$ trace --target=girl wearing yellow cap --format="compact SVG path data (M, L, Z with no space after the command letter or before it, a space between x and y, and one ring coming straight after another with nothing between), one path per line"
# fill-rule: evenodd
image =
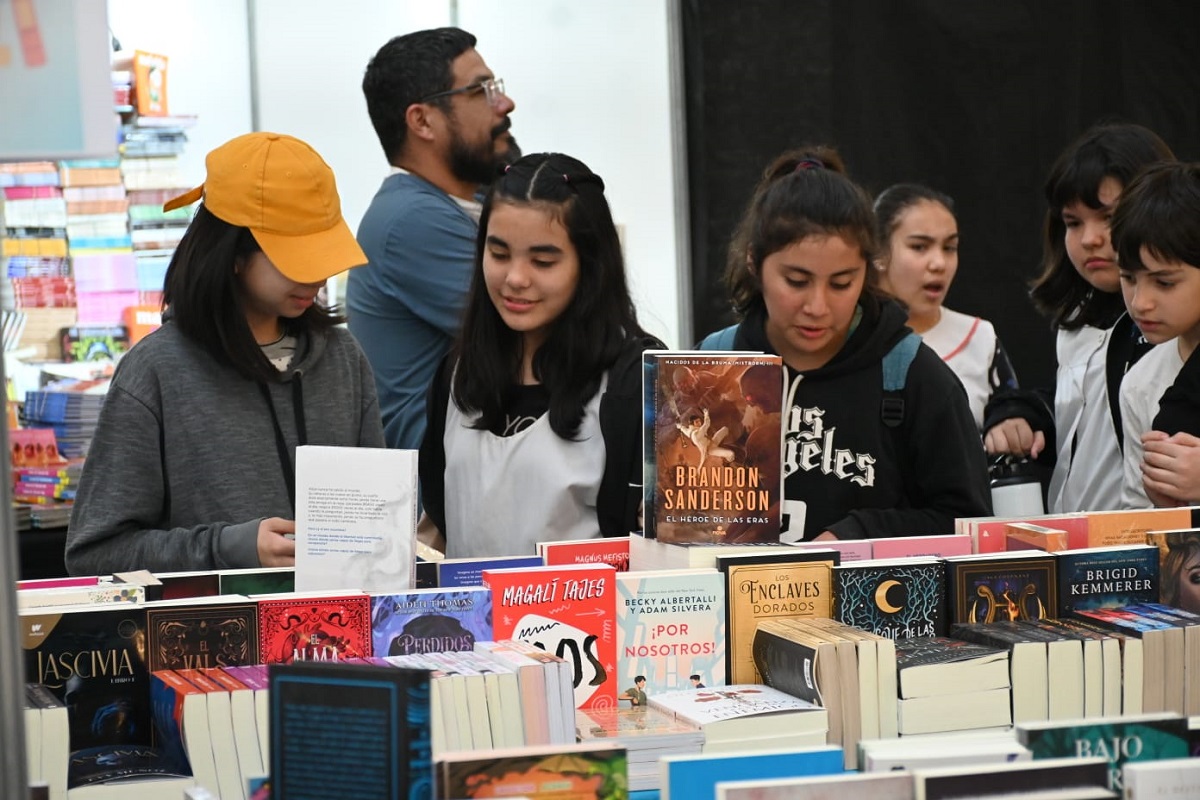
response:
M85 464L67 537L66 562L71 574L101 574L134 569L158 571L283 566L294 564L294 452L297 445L384 446L373 379L367 361L335 311L323 306L319 293L328 277L367 262L341 215L333 173L313 149L295 138L273 133L252 133L232 140L207 155L205 184L166 205L172 207L203 200L169 264L164 293L164 325L130 349L115 372Z
M531 554L539 540L624 535L635 529L637 505L641 495L641 352L663 345L641 329L628 291L619 242L600 177L578 160L559 154L535 154L518 160L496 181L483 207L472 282L460 340L444 361L427 402L428 425L420 453L420 476L426 514L445 536L448 557Z

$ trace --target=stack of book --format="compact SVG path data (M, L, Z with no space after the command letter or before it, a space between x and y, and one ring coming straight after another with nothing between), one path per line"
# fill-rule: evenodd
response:
M19 340L23 346L34 347L34 357L49 358L58 356L55 347L57 328L74 321L75 289L68 258L66 233L68 208L57 167L53 162L24 162L20 163L0 163L0 217L4 218L0 232L0 263L3 267L5 280L0 285L0 306L6 309L21 309L25 314L24 327Z
M758 626L753 648L754 660L766 684L825 708L828 713L828 743L843 747L847 769L857 768L856 742L864 738L895 737L897 733L897 663L895 645L891 639L825 619L781 619L765 621Z
M26 421L33 428L53 428L60 454L68 459L79 459L85 457L97 425L99 413L104 401L104 395L93 393L97 386L89 382L74 383L69 390L48 390L30 391L26 393L24 411Z
M942 637L899 639L896 644L899 695L897 724L900 736L1003 727L1011 725L1009 662L1007 650Z
M163 212L162 204L188 189L177 160L186 140L181 126L158 126L158 120L169 121L175 118L140 117L128 129L121 162L123 176L130 200L129 218L136 265L137 305L160 305L166 272L170 260L190 221L193 209L188 207Z
M63 186L72 191L67 208L68 249L76 288L77 323L87 325L120 325L122 313L130 298L129 292L134 286L136 274L128 223L127 200L118 161L114 159L61 162L60 172Z
M649 705L701 731L704 736L703 753L728 753L775 748L800 748L825 746L829 724L829 715L826 709L808 701L771 687L758 684L747 684L698 689L686 689L649 696Z
M658 709L647 706L642 708L596 709L576 712L577 734L581 742L590 743L600 740L618 743L626 749L630 791L653 790L659 787L659 762L663 757L681 755L700 754L704 743L704 735L701 730Z

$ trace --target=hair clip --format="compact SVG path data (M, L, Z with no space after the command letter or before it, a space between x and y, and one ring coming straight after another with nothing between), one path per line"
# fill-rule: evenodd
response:
M825 165L819 159L811 158L805 158L798 161L793 171L797 172L809 170L824 169Z
M503 169L503 173L506 174L512 169L512 165L511 163L509 164L505 164Z

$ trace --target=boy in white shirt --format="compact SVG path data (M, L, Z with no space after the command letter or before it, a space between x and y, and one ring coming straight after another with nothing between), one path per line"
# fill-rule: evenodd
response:
M1123 296L1129 312L1145 338L1155 346L1126 375L1121 384L1120 401L1124 431L1122 507L1142 508L1157 504L1172 504L1185 498L1150 497L1143 484L1144 434L1149 441L1164 437L1150 433L1160 400L1200 342L1200 164L1164 163L1147 168L1122 194L1112 220L1112 237L1117 251Z

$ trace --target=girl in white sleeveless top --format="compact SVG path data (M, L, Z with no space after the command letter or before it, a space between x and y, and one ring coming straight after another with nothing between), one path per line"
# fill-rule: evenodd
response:
M663 346L640 328L628 290L620 247L601 179L580 161L558 153L526 156L507 169L493 186L483 208L473 279L459 341L444 361L429 396L427 429L420 453L420 474L425 512L445 538L448 557L533 554L538 541L624 535L634 530L641 491L641 351Z
M904 304L908 312L908 326L930 346L956 374L965 388L977 426L982 428L984 409L992 394L1003 388L1017 388L1015 373L991 322L945 308L943 303L957 273L959 236L953 201L949 196L919 184L897 184L883 191L874 202L883 254L874 264L880 271L881 286Z

